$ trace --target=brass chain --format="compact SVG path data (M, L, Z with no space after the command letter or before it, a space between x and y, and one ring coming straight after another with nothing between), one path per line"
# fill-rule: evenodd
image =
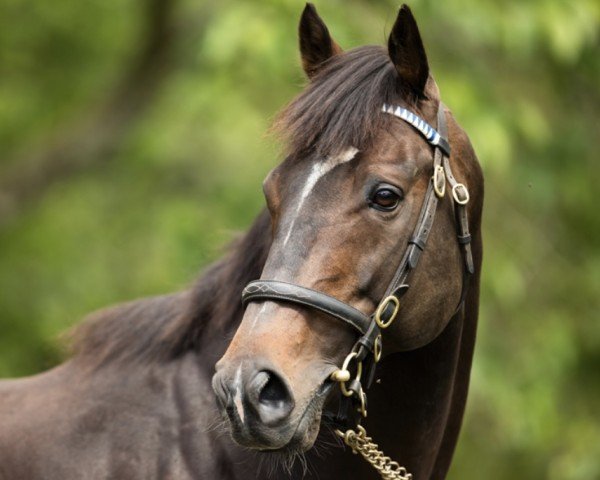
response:
M367 436L366 430L358 424L357 431L350 429L345 432L336 429L336 432L352 450L354 454L360 453L378 472L383 480L412 480L412 474L408 473L407 470L382 452L376 443L374 443L371 437Z

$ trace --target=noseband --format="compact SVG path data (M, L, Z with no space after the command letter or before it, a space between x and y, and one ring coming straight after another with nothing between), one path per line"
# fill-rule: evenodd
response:
M267 300L286 302L312 308L327 314L352 326L360 335L341 368L332 374L331 379L339 383L343 396L340 412L336 421L346 425L353 409L366 418L366 396L362 384L364 380L368 389L374 378L375 367L382 354L382 332L392 324L399 311L401 298L409 288L411 278L430 235L439 201L446 193L446 183L450 186L454 208L458 242L461 248L464 264L461 297L455 315L461 311L466 293L469 277L474 271L466 206L469 201L469 192L464 184L457 182L449 165L450 147L447 137L447 127L443 103L439 104L437 116L437 131L418 116L404 108L384 104L382 111L405 121L415 128L434 147L433 174L429 182L417 223L398 267L379 305L371 315L367 315L347 304L326 294L301 286L275 280L257 280L249 283L241 294L244 307L250 302ZM366 433L359 425L360 434L350 430L344 434L346 442L356 450L356 445L349 442L348 432L356 433L355 439ZM351 363L355 363L355 374L351 375L349 367ZM359 424L360 416L353 424Z

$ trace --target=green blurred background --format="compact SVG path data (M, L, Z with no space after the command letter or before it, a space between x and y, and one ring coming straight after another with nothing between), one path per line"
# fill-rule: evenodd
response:
M264 134L277 110L305 84L298 60L296 26L304 3L294 0L247 1L211 0L0 0L0 377L28 375L53 366L62 358L59 334L99 307L137 297L176 290L189 284L203 265L220 255L228 241L250 223L263 204L260 181L279 160L279 145ZM486 174L485 248L480 329L465 424L450 479L600 479L600 254L600 224L596 196L600 180L598 145L600 138L600 3L596 0L416 0L410 4L419 22L432 68L445 100L471 138ZM335 38L345 48L385 41L399 6L395 1L328 0L316 4Z

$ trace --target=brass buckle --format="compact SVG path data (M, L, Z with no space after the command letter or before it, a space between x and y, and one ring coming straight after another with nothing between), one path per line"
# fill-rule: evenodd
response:
M394 295L390 295L383 300L379 305L375 313L375 320L377 324L380 328L385 329L391 325L395 318L399 310L399 301ZM383 321L380 316L387 307L390 302L395 305L394 310L391 316L387 321Z
M469 192L465 185L461 183L458 183L452 187L452 194L454 199L457 203L461 205L465 205L469 202L470 198Z
M433 187L436 194L438 198L444 197L445 193L446 183L446 179L444 169L441 165L437 165L434 170L434 174L432 178L433 180Z
M378 363L381 358L382 354L382 335L380 334L375 338L374 345L374 359L375 363Z

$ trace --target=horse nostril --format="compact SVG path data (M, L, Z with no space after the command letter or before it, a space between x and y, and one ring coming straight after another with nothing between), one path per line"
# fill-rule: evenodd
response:
M285 407L285 404L289 402L290 398L287 388L279 378L273 374L268 374L268 379L259 394L259 402L266 406L279 409ZM260 373L266 373L265 371Z
M257 410L262 421L266 424L273 424L288 417L294 407L294 403L290 392L283 380L276 374L270 371L261 371L256 375L255 380L258 387L258 401Z

